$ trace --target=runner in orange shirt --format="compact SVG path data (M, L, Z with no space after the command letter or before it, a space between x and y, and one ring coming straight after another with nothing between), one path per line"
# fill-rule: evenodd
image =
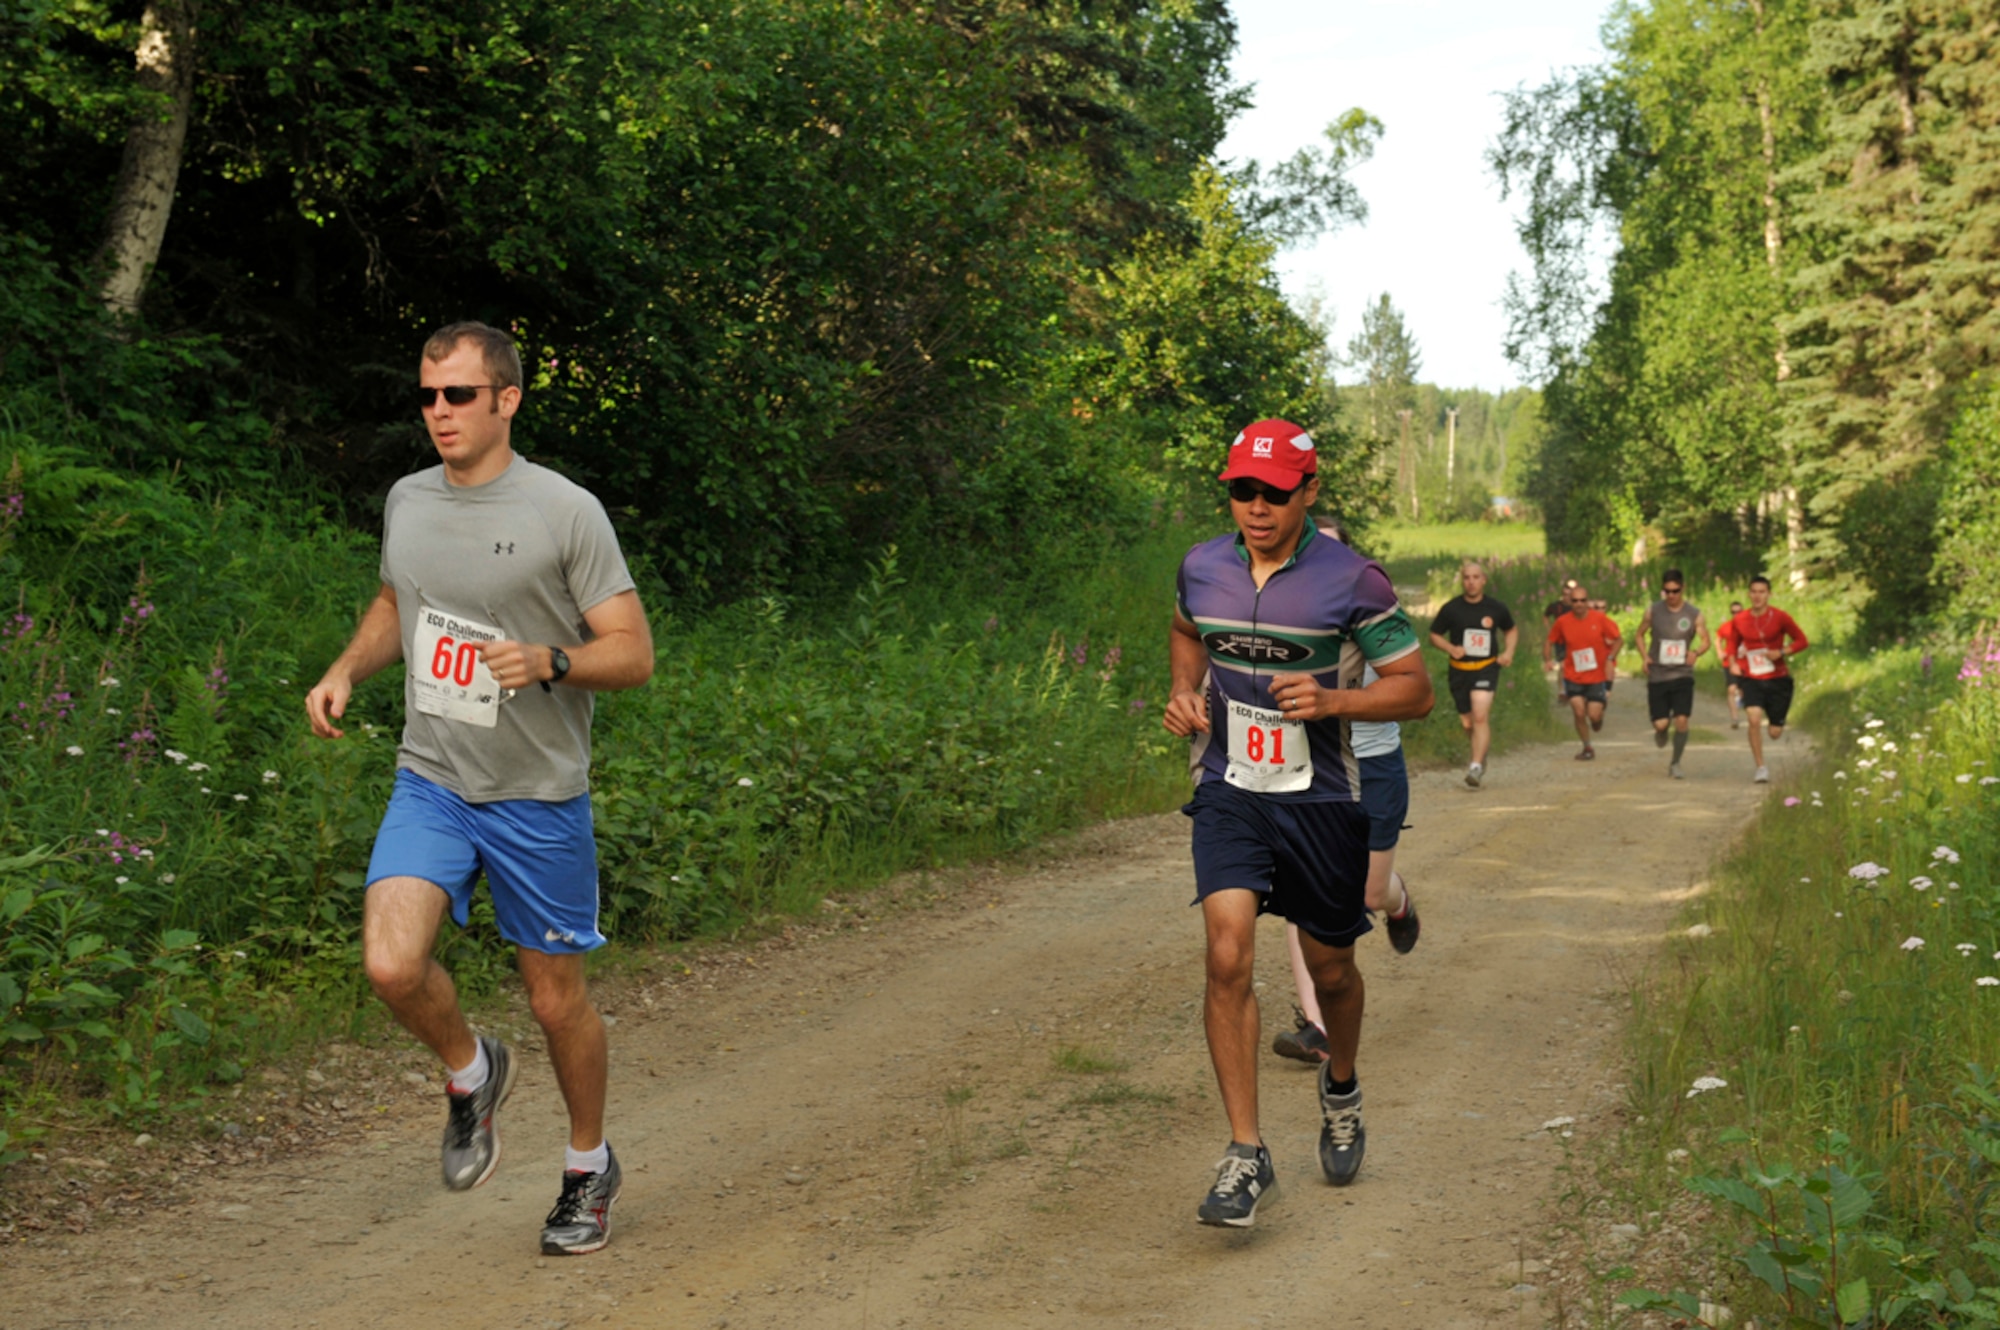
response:
M1743 703L1750 722L1749 737L1755 770L1753 781L1767 784L1771 778L1763 756L1764 729L1768 720L1770 738L1781 738L1793 697L1794 683L1785 661L1809 647L1806 635L1788 613L1770 605L1770 581L1761 574L1750 581L1750 607L1732 617L1731 636L1735 643Z
M1554 620L1544 644L1544 667L1553 662L1553 647L1563 645L1562 692L1570 706L1581 745L1577 760L1594 760L1595 752L1589 736L1602 728L1611 660L1622 644L1622 632L1606 614L1592 608L1584 587L1570 583L1563 594L1570 611Z

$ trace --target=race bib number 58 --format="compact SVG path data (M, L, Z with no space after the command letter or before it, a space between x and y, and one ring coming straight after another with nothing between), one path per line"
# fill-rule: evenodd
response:
M407 663L414 708L425 714L487 728L496 727L502 690L479 656L483 644L504 638L502 629L419 605L411 657Z
M1463 633L1463 650L1467 658L1486 658L1492 654L1493 635L1490 629L1466 629Z
M1227 703L1229 763L1224 775L1227 782L1252 793L1288 793L1310 788L1313 776L1309 742L1302 722L1286 720L1281 712L1254 707L1232 699Z

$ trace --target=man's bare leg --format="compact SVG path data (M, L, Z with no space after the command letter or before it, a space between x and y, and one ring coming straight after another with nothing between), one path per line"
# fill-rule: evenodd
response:
M545 1034L550 1057L570 1118L570 1147L579 1151L594 1151L604 1140L603 1125L608 1079L608 1052L604 1023L588 999L582 954L547 954L523 948L516 956L535 1018Z
M1483 768L1490 748L1491 738L1490 714L1494 704L1495 692L1476 690L1471 693L1471 712L1462 718L1471 737L1470 763Z
M1256 1057L1260 1039L1260 1014L1253 987L1255 929L1258 905L1258 893L1248 889L1225 889L1211 893L1202 900L1206 941L1205 1036L1235 1143L1260 1146Z
M451 901L438 885L416 877L390 877L370 885L365 898L363 928L364 970L374 990L402 1026L438 1055L448 1069L466 1068L475 1061L478 1046L461 1010L450 974L431 956L438 933Z

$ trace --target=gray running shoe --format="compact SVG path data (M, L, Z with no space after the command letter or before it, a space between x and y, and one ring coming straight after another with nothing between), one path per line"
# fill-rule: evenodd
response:
M1333 1095L1329 1089L1328 1069L1322 1067L1318 1085L1323 1121L1319 1144L1319 1155L1323 1171L1331 1185L1346 1186L1353 1182L1360 1168L1365 1150L1366 1135L1361 1113L1362 1093L1359 1087L1346 1095Z
M490 1068L488 1080L479 1090L464 1095L448 1092L448 1119L443 1136L442 1168L445 1185L453 1191L466 1191L487 1181L495 1170L501 1154L496 1122L497 1111L510 1095L517 1069L506 1046L496 1038L480 1035L479 1042L486 1051Z
M1768 767L1759 765L1756 769L1753 779L1754 783L1770 783L1770 777Z
M1671 763L1669 771L1670 777L1677 780L1685 778L1684 772L1680 763Z
M1258 1205L1276 1189L1275 1169L1267 1148L1261 1145L1254 1147L1232 1142L1222 1160L1218 1161L1216 1182L1198 1209L1198 1221L1207 1225L1247 1228L1253 1226Z
M607 1146L608 1161L604 1171L596 1173L565 1171L560 1196L546 1219L541 1238L541 1251L547 1255L579 1255L597 1252L608 1243L611 1221L610 1212L622 1189L622 1172L615 1155Z
M1474 763L1469 765L1464 780L1468 786L1475 789L1480 787L1484 772L1483 764Z
M1272 1052L1284 1057L1315 1064L1325 1061L1330 1053L1324 1032L1304 1015L1302 1010L1295 1005L1295 1030L1280 1033L1273 1039Z

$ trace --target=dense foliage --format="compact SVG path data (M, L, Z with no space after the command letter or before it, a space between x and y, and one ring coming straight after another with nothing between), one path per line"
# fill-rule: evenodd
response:
M357 888L391 771L402 696L394 670L358 691L347 741L307 739L299 702L374 590L376 505L397 477L433 459L406 393L424 334L464 316L510 327L529 364L516 444L605 497L654 616L661 657L650 688L601 702L593 778L607 925L622 939L664 940L729 929L897 869L999 850L1093 816L1158 805L1185 777L1146 702L1165 676L1163 627L1175 559L1215 518L1214 470L1241 423L1283 413L1311 429L1351 526L1371 516L1365 455L1337 424L1322 334L1281 298L1271 264L1278 247L1363 213L1346 173L1382 132L1359 110L1275 166L1209 160L1242 95L1225 81L1235 31L1222 0L793 0L331 5L308 0L28 0L0 11L0 847L0 1158L34 1095L107 1095L115 1112L151 1112L232 1075L282 1031L359 1010ZM135 311L108 282L137 252L122 217L136 177L165 183L172 214ZM475 991L503 966L488 916L444 945ZM133 76L167 50L187 83Z
M2000 11L1984 1L1659 0L1618 9L1607 29L1608 62L1514 94L1494 167L1528 202L1521 232L1537 267L1513 292L1515 355L1545 375L1549 439L1531 486L1559 547L1614 549L1655 530L1684 542L1717 535L1764 548L1795 589L1814 582L1900 621L1929 604L1940 460L1969 377L1998 357L1993 120L2000 103ZM1585 281L1594 245L1614 248L1608 288Z

